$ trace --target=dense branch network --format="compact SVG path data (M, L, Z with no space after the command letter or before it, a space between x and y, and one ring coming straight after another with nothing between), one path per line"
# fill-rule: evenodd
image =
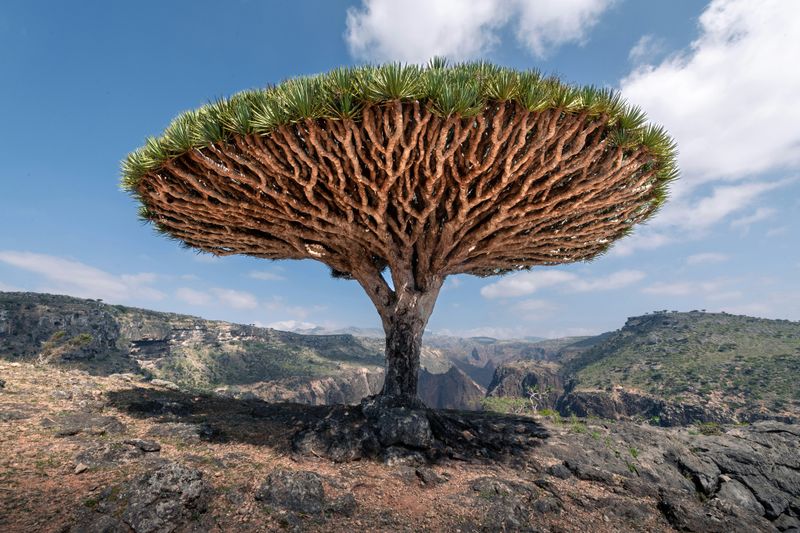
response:
M230 140L191 150L145 175L136 190L161 229L189 245L218 255L243 254L272 259L315 259L360 282L375 277L386 266L422 291L430 278L462 273L489 275L532 266L560 264L592 258L655 210L656 165L645 147L625 148L612 146L606 118L551 109L533 113L512 101L491 103L473 118L441 117L419 101L395 102L366 106L359 120L316 119L283 125L268 135L234 135ZM374 301L383 299L385 288L365 287Z

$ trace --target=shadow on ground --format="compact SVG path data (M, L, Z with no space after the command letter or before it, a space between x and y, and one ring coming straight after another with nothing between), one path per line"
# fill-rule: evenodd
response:
M299 449L293 439L299 434L317 431L321 428L339 428L340 437L354 434L370 428L370 424L358 405L315 406L292 403L271 403L252 399L242 400L211 395L140 388L131 388L107 393L110 406L137 418L150 420L156 423L150 430L151 435L159 437L193 438L214 442L237 442L273 448L276 452L314 454L318 452ZM431 445L418 448L426 453L428 460L447 458L462 460L497 460L518 454L541 444L549 435L546 429L532 418L527 417L485 412L428 409L417 412L429 420L432 438ZM381 450L394 445L383 441L375 449L360 453L350 454L334 460L349 460L381 455Z

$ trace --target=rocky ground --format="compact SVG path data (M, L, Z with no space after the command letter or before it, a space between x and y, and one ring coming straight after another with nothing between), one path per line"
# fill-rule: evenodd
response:
M482 414L484 423L511 429L533 446L511 453L444 454L431 464L424 455L405 452L374 459L335 463L312 451L300 454L292 448L292 437L298 430L320 424L335 408L194 395L129 374L99 376L44 365L0 361L0 450L0 531L19 531L347 531L598 531L800 531L800 426L764 421L750 425L661 428L629 422L555 417L527 419ZM465 441L478 438L465 429Z

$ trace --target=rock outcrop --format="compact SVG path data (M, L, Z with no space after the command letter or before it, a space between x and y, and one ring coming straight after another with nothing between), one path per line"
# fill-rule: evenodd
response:
M487 396L494 397L514 397L529 398L531 394L535 394L538 409L552 409L564 390L564 385L558 364L550 362L538 361L519 360L506 363L497 368L493 379L488 388Z
M479 410L481 406L481 401L485 396L485 390L471 379L468 375L454 365L444 374L432 374L423 369L420 372L418 384L418 395L425 404L432 408L457 409Z
M559 396L554 408L564 416L575 415L581 417L591 416L609 419L635 418L647 420L654 425L666 426L683 426L700 423L731 423L735 421L730 412L712 407L686 403L669 402L643 393L630 391L618 387L611 391L576 391Z

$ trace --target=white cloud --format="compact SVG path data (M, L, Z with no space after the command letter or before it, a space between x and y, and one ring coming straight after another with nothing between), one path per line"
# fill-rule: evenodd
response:
M175 297L179 300L190 305L208 305L212 300L209 294L207 293L189 288L182 287L177 289L175 292Z
M782 235L789 231L789 226L781 226L779 227L774 227L769 229L765 234L766 237L774 237Z
M578 277L574 274L557 270L534 270L534 271L512 274L506 277L502 278L498 281L485 286L480 291L482 296L490 299L497 298L522 296L533 293L544 288L573 281Z
M746 230L754 223L765 220L775 215L777 211L776 209L767 207L759 207L758 209L749 215L735 219L730 224L732 228L739 228Z
M552 303L548 301L539 299L529 299L518 302L514 306L514 310L520 313L524 319L531 320L540 320L550 316L557 307Z
M345 37L352 55L365 60L423 63L434 56L444 56L457 60L479 57L500 42L500 30L509 25L513 27L518 42L536 56L543 57L555 47L570 42L583 43L589 30L612 2L608 0L492 0L409 0L402 2L391 0L362 0L362 6L348 8Z
M306 330L315 328L318 326L314 323L294 320L285 320L270 323L266 325L266 327L279 330L286 331L291 331Z
M217 297L221 304L230 307L243 310L254 309L258 307L258 301L255 296L247 292L221 288L214 288L210 290L212 294Z
M557 286L567 292L589 292L618 289L640 281L645 277L644 273L634 270L622 270L603 277L587 279L583 279L575 274L556 270L535 270L510 275L486 286L481 289L482 296L489 299L524 296L538 291L545 288Z
M259 305L258 299L252 294L247 292L217 287L204 291L183 287L175 290L175 297L179 300L187 304L195 306L203 306L214 305L232 308L239 310L249 310L257 308Z
M629 54L629 58L633 63L638 64L648 61L652 61L654 58L662 53L665 45L663 40L651 34L648 34L641 37L630 51Z
M769 182L750 182L732 185L717 186L712 190L710 195L692 201L682 200L667 204L662 212L652 223L653 227L659 228L671 226L687 231L704 231L724 220L731 215L744 209L751 205L765 193L790 183L788 180Z
M698 198L682 197L668 202L659 214L645 226L639 227L634 235L615 244L610 253L617 256L627 256L638 250L653 250L672 243L701 238L715 225L721 223L737 213L749 207L767 193L797 180L791 179L769 182L756 182L752 181L735 184L720 185L712 188L709 194Z
M686 264L691 266L724 262L728 260L729 256L725 254L714 252L703 252L705 253L700 253L689 256L686 260Z
M118 302L144 300L160 300L165 296L162 292L150 286L156 280L156 274L148 273L115 275L77 261L50 255L24 251L0 250L0 262L37 274L48 284L47 290L87 298L100 298L105 300Z
M634 234L615 243L611 249L611 254L617 256L628 256L638 250L653 250L674 242L675 238L660 231L652 229L652 226L644 226L636 229Z
M680 296L703 296L709 299L714 300L737 298L741 296L741 292L723 290L734 281L727 279L716 279L718 280L700 281L690 281L658 282L642 289L641 293L653 295L677 297Z
M701 35L685 53L670 57L659 64L639 67L620 83L625 96L645 109L652 120L663 125L675 136L680 150L679 162L685 178L675 186L680 189L711 179L734 179L770 170L797 166L800 162L800 127L800 106L794 104L800 91L800 69L794 68L800 53L800 3L777 0L713 0L700 18Z
M583 43L586 38L587 31L597 23L601 14L612 4L611 0L541 0L537 1L517 1L519 12L518 17L517 39L522 43L536 56L543 57L547 55L550 50L560 45L572 42Z
M569 284L570 291L579 292L590 292L606 290L614 290L628 286L644 279L645 275L643 272L635 270L623 270L611 274L607 276L588 280L578 279Z
M282 281L287 279L283 276L270 271L252 271L247 275L251 278L260 280L271 281Z

